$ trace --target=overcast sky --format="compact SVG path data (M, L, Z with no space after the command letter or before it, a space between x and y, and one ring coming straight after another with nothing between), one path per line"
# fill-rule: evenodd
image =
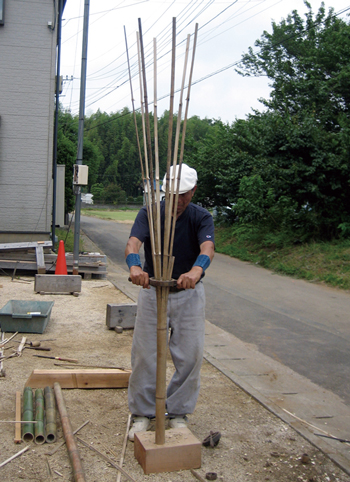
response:
M189 111L189 116L196 115L202 118L208 117L230 123L237 118L243 118L255 108L262 109L259 98L269 96L268 81L264 78L243 78L236 73L233 66L264 31L272 32L271 21L279 22L295 8L302 17L307 10L302 0L90 0L85 113L89 115L99 110L109 114L127 107L132 109L124 33L125 26L132 70L135 108L140 108L139 81L137 75L137 64L136 33L138 29L138 19L141 19L146 58L149 65L147 72L148 101L153 102L153 37L157 40L158 73L157 78L158 100L158 113L159 117L169 107L172 17L176 17L176 89L180 89L184 65L184 53L187 34L191 34L191 49L196 22L199 28ZM62 27L61 74L69 79L64 82L64 88L60 100L64 107L71 110L72 114L78 114L81 68L84 0L67 0ZM350 0L325 0L326 9L333 6L335 14L349 8L341 17L345 18L350 12ZM320 0L309 0L315 14L321 5ZM179 95L175 99L175 110L178 111Z

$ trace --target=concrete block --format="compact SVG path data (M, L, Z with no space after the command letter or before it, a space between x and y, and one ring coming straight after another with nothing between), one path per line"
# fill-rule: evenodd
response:
M136 433L134 441L134 453L135 457L143 469L145 474L155 473L159 473L200 468L201 464L201 443L191 432L188 428L181 428L179 429L170 429L165 431L165 443L162 445L155 445L155 433L149 431Z
M135 324L137 305L136 303L130 304L115 304L111 303L107 304L106 317L106 324L108 328L113 329L117 326L127 329L133 329Z
M41 293L72 293L81 292L82 280L81 275L56 275L36 274L35 277L34 291Z

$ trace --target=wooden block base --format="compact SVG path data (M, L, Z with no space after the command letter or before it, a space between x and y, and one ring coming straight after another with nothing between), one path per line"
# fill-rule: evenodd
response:
M82 280L81 275L56 275L36 274L35 277L34 291L41 294L50 293L77 293L81 292Z
M186 470L193 468L200 468L201 464L201 443L191 432L188 428L183 428L179 429L170 429L165 431L165 445L155 445L155 433L149 431L136 433L134 441L134 453L135 457L143 469L145 474Z
M110 303L107 304L106 317L106 324L109 329L113 329L117 326L127 329L133 329L135 324L137 305L136 303L130 304L118 304Z

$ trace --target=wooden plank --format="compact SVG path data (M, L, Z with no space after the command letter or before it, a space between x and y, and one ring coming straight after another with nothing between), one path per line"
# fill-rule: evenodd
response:
M15 435L14 442L17 444L22 442L21 431L21 393L20 391L16 391L16 397L15 418L16 422L15 427Z
M44 258L44 252L43 247L44 246L40 245L35 248L37 266L37 270L39 274L45 274L46 272L46 268Z
M201 442L192 434L188 428L168 429L165 434L166 439L164 445L156 445L154 432L139 432L135 434L134 447L134 453L135 457L143 469L145 474L169 472L175 471L192 469L201 467Z
M54 383L58 382L62 388L77 388L81 389L88 388L127 388L131 371L132 370L106 369L68 369L47 370L37 369L32 372L25 385L34 388L43 388L47 386L53 387Z
M64 293L81 292L82 280L81 275L60 275L40 274L36 274L35 277L34 291L38 293L42 292L47 293Z
M0 243L0 251L5 250L23 250L37 248L38 246L39 245L43 247L52 247L52 241L39 241L37 242L31 242L11 243Z

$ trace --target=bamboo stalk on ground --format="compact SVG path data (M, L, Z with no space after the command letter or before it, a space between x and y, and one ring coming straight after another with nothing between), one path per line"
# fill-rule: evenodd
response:
M46 421L45 425L46 443L52 443L56 442L57 430L56 420L57 416L54 393L51 387L47 386L44 390L45 405L45 409Z
M63 446L65 445L65 441L63 441L56 445L56 447L51 451L46 453L46 455L52 456L53 455ZM74 435L78 433L83 427L89 423L89 420L85 422L75 430L73 432Z
M23 433L22 437L23 441L28 442L34 440L34 426L33 422L34 420L33 399L33 395L32 388L26 387L23 393L23 421L26 422L22 427Z
M66 442L67 448L73 471L74 479L77 482L85 482L85 478L77 444L76 444L72 429L68 415L65 405L61 388L59 383L55 382L54 385L54 391L56 399L57 405L61 420L64 436Z
M45 442L44 423L44 391L40 388L35 391L35 421L37 422L35 425L35 444L42 444Z

